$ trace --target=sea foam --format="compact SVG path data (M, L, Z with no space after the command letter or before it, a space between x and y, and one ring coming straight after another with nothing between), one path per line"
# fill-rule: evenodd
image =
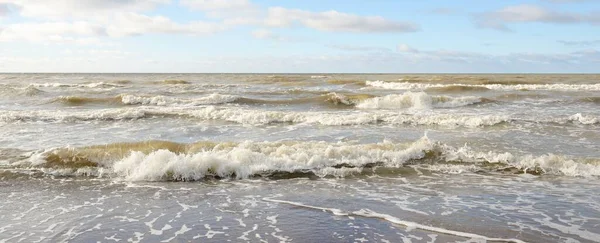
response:
M425 136L409 144L396 143L389 141L371 144L356 144L340 142L307 141L287 142L258 142L248 141L237 143L222 143L202 142L191 144L180 144L164 142L154 142L58 149L33 155L30 160L31 165L44 167L48 171L59 171L63 174L70 169L75 175L105 175L131 181L192 180L217 177L243 179L255 176L269 176L275 173L310 173L323 177L330 176L343 177L371 170L376 167L387 168L410 167L445 173L466 173L481 172L494 173L501 172L561 175L583 177L600 177L600 159L577 159L562 155L549 154L541 155L516 155L506 152L489 151L485 152L476 151L466 145L458 148L434 141Z
M405 108L420 109L443 108L448 108L465 106L483 102L482 98L470 96L462 97L432 96L424 92L411 92L409 91L402 94L395 94L372 98L359 102L356 107L366 109L392 109Z
M494 90L544 90L567 91L600 91L600 84L516 84L512 85L502 84L445 84L420 83L398 82L372 81L366 81L366 85L369 86L379 88L397 90L424 90L432 88L442 88L451 86L456 87L462 86L465 87L479 87Z

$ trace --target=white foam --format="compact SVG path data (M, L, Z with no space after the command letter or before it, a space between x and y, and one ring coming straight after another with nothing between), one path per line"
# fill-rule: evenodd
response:
M363 172L365 166L376 163L380 166L389 168L406 166L433 171L456 174L484 171L492 172L506 168L516 169L522 172L529 172L580 177L600 177L600 159L575 159L564 156L551 154L538 156L530 155L517 156L510 153L486 152L475 151L467 146L457 148L440 143L430 141L426 136L410 144L399 144L388 141L372 144L363 144L315 142L253 142L249 141L238 144L224 143L195 153L176 153L166 150L157 150L149 153L133 152L124 158L109 159L95 158L100 168L56 169L41 168L44 173L56 175L113 176L129 181L193 180L214 177L243 179L258 175L269 175L273 173L285 173L310 172L321 177L331 176L340 178ZM42 165L39 156L32 156L31 165ZM432 151L436 156L433 162L428 160L420 161Z
M210 176L229 177L234 176L240 179L264 173L276 172L286 172L311 171L321 176L343 176L348 174L340 174L332 167L342 163L358 167L375 162L383 162L388 166L400 166L410 159L419 159L425 157L425 152L433 148L433 144L425 137L408 146L388 142L366 145L334 144L323 142L301 142L292 144L265 142L245 142L233 147L224 147L192 154L178 154L165 150L160 150L147 154L140 152L132 152L131 155L113 164L104 161L104 166L112 168L113 172L126 180L135 181L155 181L167 179L196 180Z
M395 94L367 99L359 103L356 107L366 109L397 109L402 108L425 109L430 109L436 107L442 107L444 108L459 107L479 103L483 100L478 97L469 96L463 97L456 97L456 98L444 96L431 96L423 92L411 92L409 91L402 94Z
M78 111L58 110L34 110L22 111L18 110L12 111L6 110L0 111L0 121L8 122L27 121L65 122L83 121L102 120L122 120L137 119L145 117L152 110L144 109L101 109L97 110Z
M430 88L437 88L453 86L480 87L495 90L545 90L568 91L600 91L600 83L596 84L517 84L513 85L501 84L462 84L458 83L452 84L443 84L421 83L397 82L371 81L366 81L366 85L369 86L379 88L397 90L424 90Z
M113 83L98 82L94 83L79 84L67 83L34 83L30 84L31 86L36 87L41 87L60 88L66 88L64 87L71 88L109 88L120 87L124 87L123 85L115 84Z
M457 127L461 126L470 127L489 126L510 121L509 116L499 115L477 115L445 114L401 114L394 112L381 113L361 112L344 113L334 112L291 112L269 111L250 111L246 109L227 108L207 107L208 108L191 111L188 114L193 117L199 118L205 120L223 120L245 124L251 124L255 125L275 123L301 123L318 124L331 126L375 124L380 123L399 125L405 124L412 125L437 125L453 127Z
M508 242L523 243L525 242L517 239L499 238L490 237L466 232L451 230L443 228L425 225L414 222L403 220L387 214L378 213L368 209L363 209L351 212L346 212L340 209L323 207L308 205L302 203L268 198L263 198L265 201L278 203L319 210L332 213L337 216L356 216L381 219L396 224L407 226L408 229L418 229L445 234L478 240L491 241L499 241Z
M116 120L133 120L156 116L167 117L188 117L201 120L220 120L250 125L263 125L275 123L316 124L331 126L377 124L443 126L448 127L474 127L491 126L503 123L509 123L516 120L507 115L481 114L455 114L426 112L408 113L363 110L348 112L317 112L309 111L303 112L255 110L233 107L202 106L193 108L185 106L150 107L145 106L141 107L85 110L72 111L68 110L0 110L0 122L59 122L111 121ZM529 120L525 119L518 119L519 121L528 122L555 123L579 123L585 125L594 125L600 123L600 118L579 114L568 117L558 118L547 118L541 117Z
M563 155L548 154L539 156L529 155L517 156L507 152L499 153L491 151L487 152L481 152L475 151L466 145L460 148L455 148L445 145L441 145L439 149L445 161L459 161L465 163L476 163L475 166L471 164L457 165L442 165L424 166L431 170L453 173L472 172L486 169L479 164L483 163L495 163L502 166L515 168L524 171L537 171L541 170L544 174L563 175L581 177L595 177L600 176L600 159L586 159L576 160Z
M123 104L134 105L155 105L160 106L175 105L194 106L203 105L220 104L229 103L234 101L238 99L239 97L231 95L224 95L215 93L210 95L203 97L192 99L185 99L163 96L152 96L148 97L131 95L122 95L121 100Z
M329 126L358 125L382 123L396 125L435 125L453 127L469 127L490 126L511 121L510 117L503 115L479 115L457 114L431 114L427 113L417 114L403 114L395 112L299 112L254 110L232 107L222 107L208 106L191 109L184 107L144 107L90 110L77 111L57 110L11 111L4 110L0 111L0 121L6 122L29 121L62 122L91 121L134 120L154 116L165 116L190 117L201 120L221 120L251 125L262 125L274 123L296 123L317 124Z
M598 124L600 123L600 118L591 116L587 116L580 114L582 113L578 113L573 115L568 118L568 121L575 122L577 122L585 125Z

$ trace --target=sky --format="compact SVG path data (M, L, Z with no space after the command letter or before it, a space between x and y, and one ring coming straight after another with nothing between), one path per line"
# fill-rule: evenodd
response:
M600 73L600 0L422 0L214 0L0 0L0 72L15 72L208 73Z

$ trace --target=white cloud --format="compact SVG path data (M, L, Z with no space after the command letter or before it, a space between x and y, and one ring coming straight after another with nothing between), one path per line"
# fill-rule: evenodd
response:
M272 30L264 29L257 29L252 32L252 36L255 38L260 39L270 40L280 42L292 42L303 41L299 38L298 38L282 36L271 31Z
M369 52L387 52L391 51L390 49L381 47L369 46L363 46L345 45L325 45L330 48L344 51Z
M272 31L265 29L260 29L253 31L252 34L255 38L262 39L279 39L279 36L274 34Z
M275 27L289 27L295 24L299 24L306 27L322 31L333 32L361 32L365 33L374 32L414 32L419 30L419 27L415 24L407 22L392 21L379 16L361 16L334 11L318 12L313 12L295 9L288 9L280 7L272 7L268 9L268 14L265 25Z
M0 41L23 41L45 43L69 43L95 45L100 45L104 43L98 38L120 37L153 33L168 34L180 34L201 35L210 34L224 30L226 26L221 23L194 21L186 23L178 23L164 16L149 16L137 12L151 9L161 4L171 3L171 0L57 0L53 1L43 0L0 0L0 6L7 6L9 2L12 8L23 17L37 19L44 19L44 21L31 21L5 25L0 31Z
M199 35L212 34L226 29L223 25L217 23L197 21L183 24L175 22L168 18L163 16L150 16L134 13L125 13L116 15L107 28L108 34L113 37L117 37L148 34L149 33L174 34L184 34Z
M181 0L178 2L182 5L194 10L211 11L236 10L254 8L254 5L247 0Z
M397 49L399 52L414 53L418 53L419 51L405 44L399 44L397 47Z
M95 58L99 58L120 59L125 58L131 55L133 53L129 52L120 50L112 49L64 49L63 52L64 56L75 57L87 56Z
M251 25L271 27L290 27L296 25L301 25L305 27L322 31L335 32L413 32L419 29L417 25L412 23L389 20L379 16L361 16L332 10L324 12L314 12L295 9L289 9L281 7L271 7L263 11L256 5L247 0L181 0L180 4L191 9L205 12L209 17L223 19L224 24L231 26L236 25Z
M566 24L585 23L597 25L600 25L600 16L592 13L580 13L560 12L554 11L534 5L525 5L509 6L499 10L477 14L475 17L475 22L478 27L485 28L489 28L504 31L511 31L505 24L512 23L523 23L532 22L545 23Z
M84 45L104 45L98 38L119 37L149 34L178 34L201 35L212 34L227 29L223 24L199 21L186 23L177 23L166 17L162 16L150 16L134 13L120 13L113 16L110 20L103 23L97 22L76 21L72 22L63 21L57 22L41 22L9 24L0 30L0 41L8 42L11 41L23 41L45 43L72 43Z
M100 44L99 38L115 38L148 34L174 34L205 35L217 33L238 26L279 27L289 27L295 25L300 25L321 31L336 32L410 32L419 29L415 24L389 20L379 16L361 16L334 11L314 12L276 7L263 10L248 0L179 0L180 5L203 12L215 21L194 21L181 23L164 16L151 16L140 13L146 10L150 10L161 4L171 3L171 0L0 0L0 13L5 14L11 9L29 21L15 24L7 24L0 29L0 41L22 41L46 43L55 42L59 43ZM253 32L255 38L283 41L297 41L297 38L284 37L263 29Z
M5 3L12 4L19 14L25 17L52 19L57 19L71 17L81 17L85 18L98 17L102 17L115 12L143 11L152 9L158 5L170 3L172 0L0 0L0 4Z
M54 22L32 23L20 23L7 25L2 29L0 31L0 42L17 41L42 42L42 43L51 42L72 43L81 44L90 43L88 44L98 43L98 40L92 37L106 36L107 34L105 29L99 25L83 21L76 22Z
M262 13L258 6L252 3L248 0L180 0L179 4L195 11L203 11L208 17L224 19L228 24L232 25L251 24L256 23L257 19Z

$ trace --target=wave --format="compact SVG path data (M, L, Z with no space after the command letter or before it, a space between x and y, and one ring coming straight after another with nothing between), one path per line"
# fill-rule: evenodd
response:
M124 85L116 83L98 82L94 83L74 83L76 84L70 83L33 83L29 85L34 87L38 88L40 87L49 88L110 88L125 87Z
M528 84L532 84L544 82L538 78L531 76L532 77L520 76L509 76L501 77L499 76L493 77L461 75L442 75L440 76L408 76L397 80L400 81L410 83L421 83L444 82L463 82L467 84L501 84L505 85Z
M521 122L594 125L600 123L600 119L594 116L578 113L568 117L548 118L533 118L529 119L519 118L512 118L506 115L494 115L444 114L419 113L409 114L394 112L302 112L253 110L245 108L206 106L193 109L189 107L144 107L86 110L82 111L54 110L30 110L26 111L18 110L0 110L0 122L75 122L98 121L123 121L150 118L187 118L207 121L212 120L219 120L248 125L264 125L281 123L302 124L315 124L327 126L341 126L379 124L425 126L460 127L478 127L493 126L506 123Z
M582 113L577 113L567 118L566 121L563 121L559 120L559 123L571 122L583 124L585 125L600 124L600 117L587 116L580 114Z
M21 96L36 96L44 93L45 92L31 85L28 86L23 88L17 88L6 85L2 85L1 87L0 85L0 94L10 97Z
M134 83L130 80L115 80L113 81L110 82L112 83L118 84L121 85Z
M364 86L365 84L365 82L361 80L344 80L336 79L334 80L327 80L328 85L329 84L340 85L355 85Z
M228 103L238 100L238 96L216 94L216 93L207 96L193 99L187 99L164 96L160 95L156 96L141 96L124 94L113 97L95 97L73 96L61 96L52 101L55 102L71 105L79 105L99 103L104 104L136 105L142 105L165 106L174 105L187 106L210 105Z
M184 80L165 80L161 81L151 82L154 84L159 84L174 85L178 85L185 84L183 85L191 84L191 82Z
M109 109L101 109L80 111L52 110L14 111L0 110L0 122L75 122L98 121L119 121L134 120L157 117L162 118L172 117L205 120L219 120L251 125L262 125L282 123L303 124L316 124L328 126L362 125L375 124L408 125L427 125L451 127L474 127L491 126L512 121L508 116L498 115L471 115L449 114L404 114L393 112L374 113L370 112L295 112L254 110L232 107L221 107L210 106L193 109L186 107L144 107Z
M393 109L404 108L421 109L442 108L447 108L458 107L481 103L489 100L472 96L462 97L431 96L423 92L411 92L409 91L402 94L398 94L388 95L381 97L372 98L364 100L357 104L357 108L370 109Z
M250 105L261 104L284 105L323 105L333 107L339 107L338 105L346 106L350 107L355 105L361 101L373 97L373 95L363 94L344 94L332 92L333 93L327 93L316 96L303 98L292 99L272 100L264 99L242 98L235 101L235 103L240 104L246 104Z
M80 105L97 103L106 104L120 104L121 102L121 98L120 96L116 97L102 98L92 97L70 96L61 96L53 100L53 102L64 103L62 104L71 105Z
M506 91L513 90L542 90L565 91L600 91L600 83L596 84L516 84L512 85L506 84L443 84L421 83L399 82L370 81L366 81L366 85L369 86L379 88L397 90L414 90L441 89L449 87L473 87L484 88L492 90L502 90Z
M479 92L491 90L488 88L479 86L475 86L455 85L448 85L450 86L438 87L432 87L426 88L426 91L440 92L444 92L448 93L453 92Z
M347 113L325 112L291 112L269 111L250 111L242 109L220 109L213 107L208 108L194 111L188 114L192 117L207 120L222 120L244 124L262 125L276 123L298 123L317 124L331 126L356 125L376 124L380 123L398 125L436 125L454 127L462 126L468 127L491 126L510 121L508 117L491 115L469 116L446 114L409 114L387 113Z
M532 93L506 93L508 94L504 94L494 97L495 100L515 101L526 99L542 99L551 97L549 95Z
M577 100L579 102L585 103L589 103L600 104L600 97L598 96L594 96L592 97L584 97Z
M335 92L312 97L293 99L273 100L248 98L231 95L224 95L216 93L207 96L196 98L179 98L159 95L157 96L143 96L124 94L112 97L61 96L52 101L69 105L104 104L136 105L157 106L194 106L224 104L231 103L249 105L263 105L267 104L274 105L321 105L340 108L340 106L355 107L363 109L395 109L406 108L421 109L457 107L486 102L491 100L475 97L461 97L431 96L421 92L417 93L407 92L401 95L389 95L381 97L377 97L367 94L344 94Z
M600 177L600 159L574 159L561 155L548 154L539 156L529 155L517 156L510 153L482 152L475 151L467 146L457 148L433 141L425 136L409 145L387 141L371 144L331 143L319 141L273 142L253 142L249 141L238 143L201 142L189 144L183 144L161 141L150 141L138 143L122 143L75 148L60 148L34 154L29 158L12 165L21 168L31 168L51 173L59 172L68 175L85 175L114 177L131 181L181 181L200 180L208 178L230 178L243 179L255 177L279 177L283 174L292 175L315 175L321 177L344 177L360 174L387 173L391 170L404 168L443 173L495 173L574 176L579 177Z
M160 106L171 105L186 105L193 106L204 105L219 104L230 103L235 101L239 99L239 96L228 95L224 95L215 93L207 96L193 99L184 99L162 96L145 97L141 96L129 95L125 95L121 96L121 103L128 105L156 105Z

